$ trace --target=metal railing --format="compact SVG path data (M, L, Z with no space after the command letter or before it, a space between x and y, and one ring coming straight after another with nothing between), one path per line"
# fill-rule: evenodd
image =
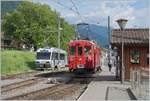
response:
M132 68L130 73L130 77L132 90L135 95L137 98L137 99L144 100L149 100L149 68L141 68L137 67L139 68Z

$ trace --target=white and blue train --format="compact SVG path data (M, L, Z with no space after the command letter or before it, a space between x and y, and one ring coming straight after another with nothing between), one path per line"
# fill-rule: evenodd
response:
M36 52L36 63L35 61L37 69L53 68L64 67L67 65L67 52L61 49L56 48L52 47L53 48L39 48Z

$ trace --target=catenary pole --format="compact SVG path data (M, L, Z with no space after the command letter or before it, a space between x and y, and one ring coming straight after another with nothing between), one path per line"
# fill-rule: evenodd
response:
M58 41L57 39L58 45L58 49L60 49L60 39L61 29L61 25L60 27L61 21L60 22L61 18L60 20L60 14L58 14ZM60 51L58 54L58 63L60 63Z

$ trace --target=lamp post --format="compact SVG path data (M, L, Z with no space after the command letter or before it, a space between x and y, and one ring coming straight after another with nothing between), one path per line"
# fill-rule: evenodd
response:
M123 85L124 81L124 74L125 70L124 63L124 45L123 34L121 34L121 38L122 42L121 40L122 45L121 43L122 49L122 63L121 63L122 65L121 70L122 68L121 75L121 82ZM117 22L122 32L124 32L124 29L126 24L128 20L124 19L119 19L115 22Z

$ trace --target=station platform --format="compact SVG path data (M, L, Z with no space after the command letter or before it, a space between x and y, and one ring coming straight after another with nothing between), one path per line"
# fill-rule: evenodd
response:
M97 75L97 77L95 77L93 81L88 85L88 87L84 93L80 96L78 100L129 100L133 99L127 91L127 89L129 89L131 87L129 82L125 82L124 84L121 84L120 81L116 81L115 76L115 67L113 67L111 72L110 72L108 67L107 66L103 66L102 68L102 72Z

